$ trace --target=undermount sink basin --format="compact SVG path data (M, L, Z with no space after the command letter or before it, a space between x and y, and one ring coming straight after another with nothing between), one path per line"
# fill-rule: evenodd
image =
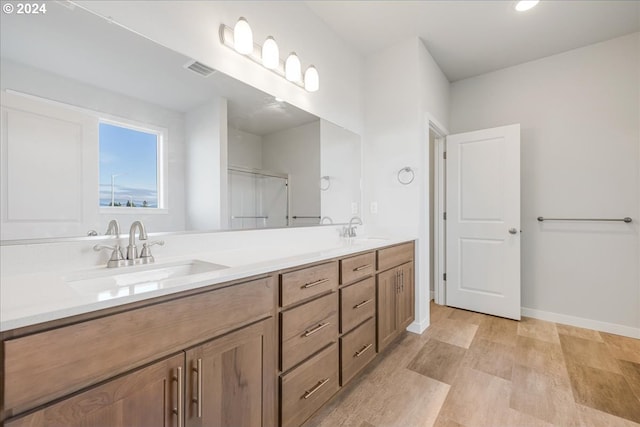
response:
M151 265L105 269L98 272L82 273L65 277L65 282L76 291L82 294L96 295L99 301L130 295L133 295L174 286L181 283L183 278L227 268L227 266L196 260L189 260L180 262L157 265Z

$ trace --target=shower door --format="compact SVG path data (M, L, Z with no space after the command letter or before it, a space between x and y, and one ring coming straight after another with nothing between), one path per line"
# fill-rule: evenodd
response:
M230 218L229 223L231 229L247 229L281 227L288 226L289 199L288 194L288 175L284 174L236 167L229 167L228 172L228 190Z

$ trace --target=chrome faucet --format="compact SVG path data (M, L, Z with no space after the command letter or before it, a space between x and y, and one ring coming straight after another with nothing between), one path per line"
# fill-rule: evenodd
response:
M135 234L137 229L140 241L147 240L148 236L144 224L140 221L134 221L131 226L129 236L129 243L127 247L126 259L122 254L118 239L114 246L102 245L95 245L93 250L98 251L104 249L108 249L113 251L110 259L107 264L108 268L154 263L154 258L151 253L150 247L154 245L164 245L164 241L145 242L139 257L135 241ZM119 239L119 225L116 219L110 221L106 234L112 234Z
M118 221L116 219L112 219L108 224L107 231L106 229L105 235L113 235L117 238L119 239L120 235L120 229Z
M142 222L140 221L134 221L130 227L129 238L129 243L127 247L127 254L126 259L131 261L135 261L138 257L137 248L135 244L135 237L136 227L139 231L139 240L147 240L148 238L146 230Z
M358 225L363 225L361 218L357 216L353 216L350 220L347 226L343 228L343 237L347 237L351 238L356 237L356 226L353 224L356 220Z
M112 219L109 223L105 235L112 235L115 237L116 241L113 246L96 244L93 248L96 251L107 249L112 251L111 256L107 264L107 268L112 268L127 265L127 262L123 256L119 241L120 235L119 223L116 219Z

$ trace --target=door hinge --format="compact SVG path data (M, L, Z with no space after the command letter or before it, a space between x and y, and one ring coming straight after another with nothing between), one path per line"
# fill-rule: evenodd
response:
M443 214L443 220L447 220L447 214L445 211Z
M443 276L443 281L446 281L446 273L444 273Z
M445 152L447 151L443 152L443 159L446 160L447 158L447 152Z

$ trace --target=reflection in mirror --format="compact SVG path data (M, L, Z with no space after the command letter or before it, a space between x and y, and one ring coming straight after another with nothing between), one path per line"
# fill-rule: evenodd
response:
M276 227L318 224L325 215L336 223L345 222L360 209L360 137L295 107L77 7L54 2L38 20L3 14L1 30L2 169L0 179L1 241L6 244L9 240L85 236L94 232L103 236L110 219L117 218L122 225L141 219L152 232L169 232ZM111 151L107 149L105 130L111 125L118 127ZM143 151L135 141L134 134L147 141Z

